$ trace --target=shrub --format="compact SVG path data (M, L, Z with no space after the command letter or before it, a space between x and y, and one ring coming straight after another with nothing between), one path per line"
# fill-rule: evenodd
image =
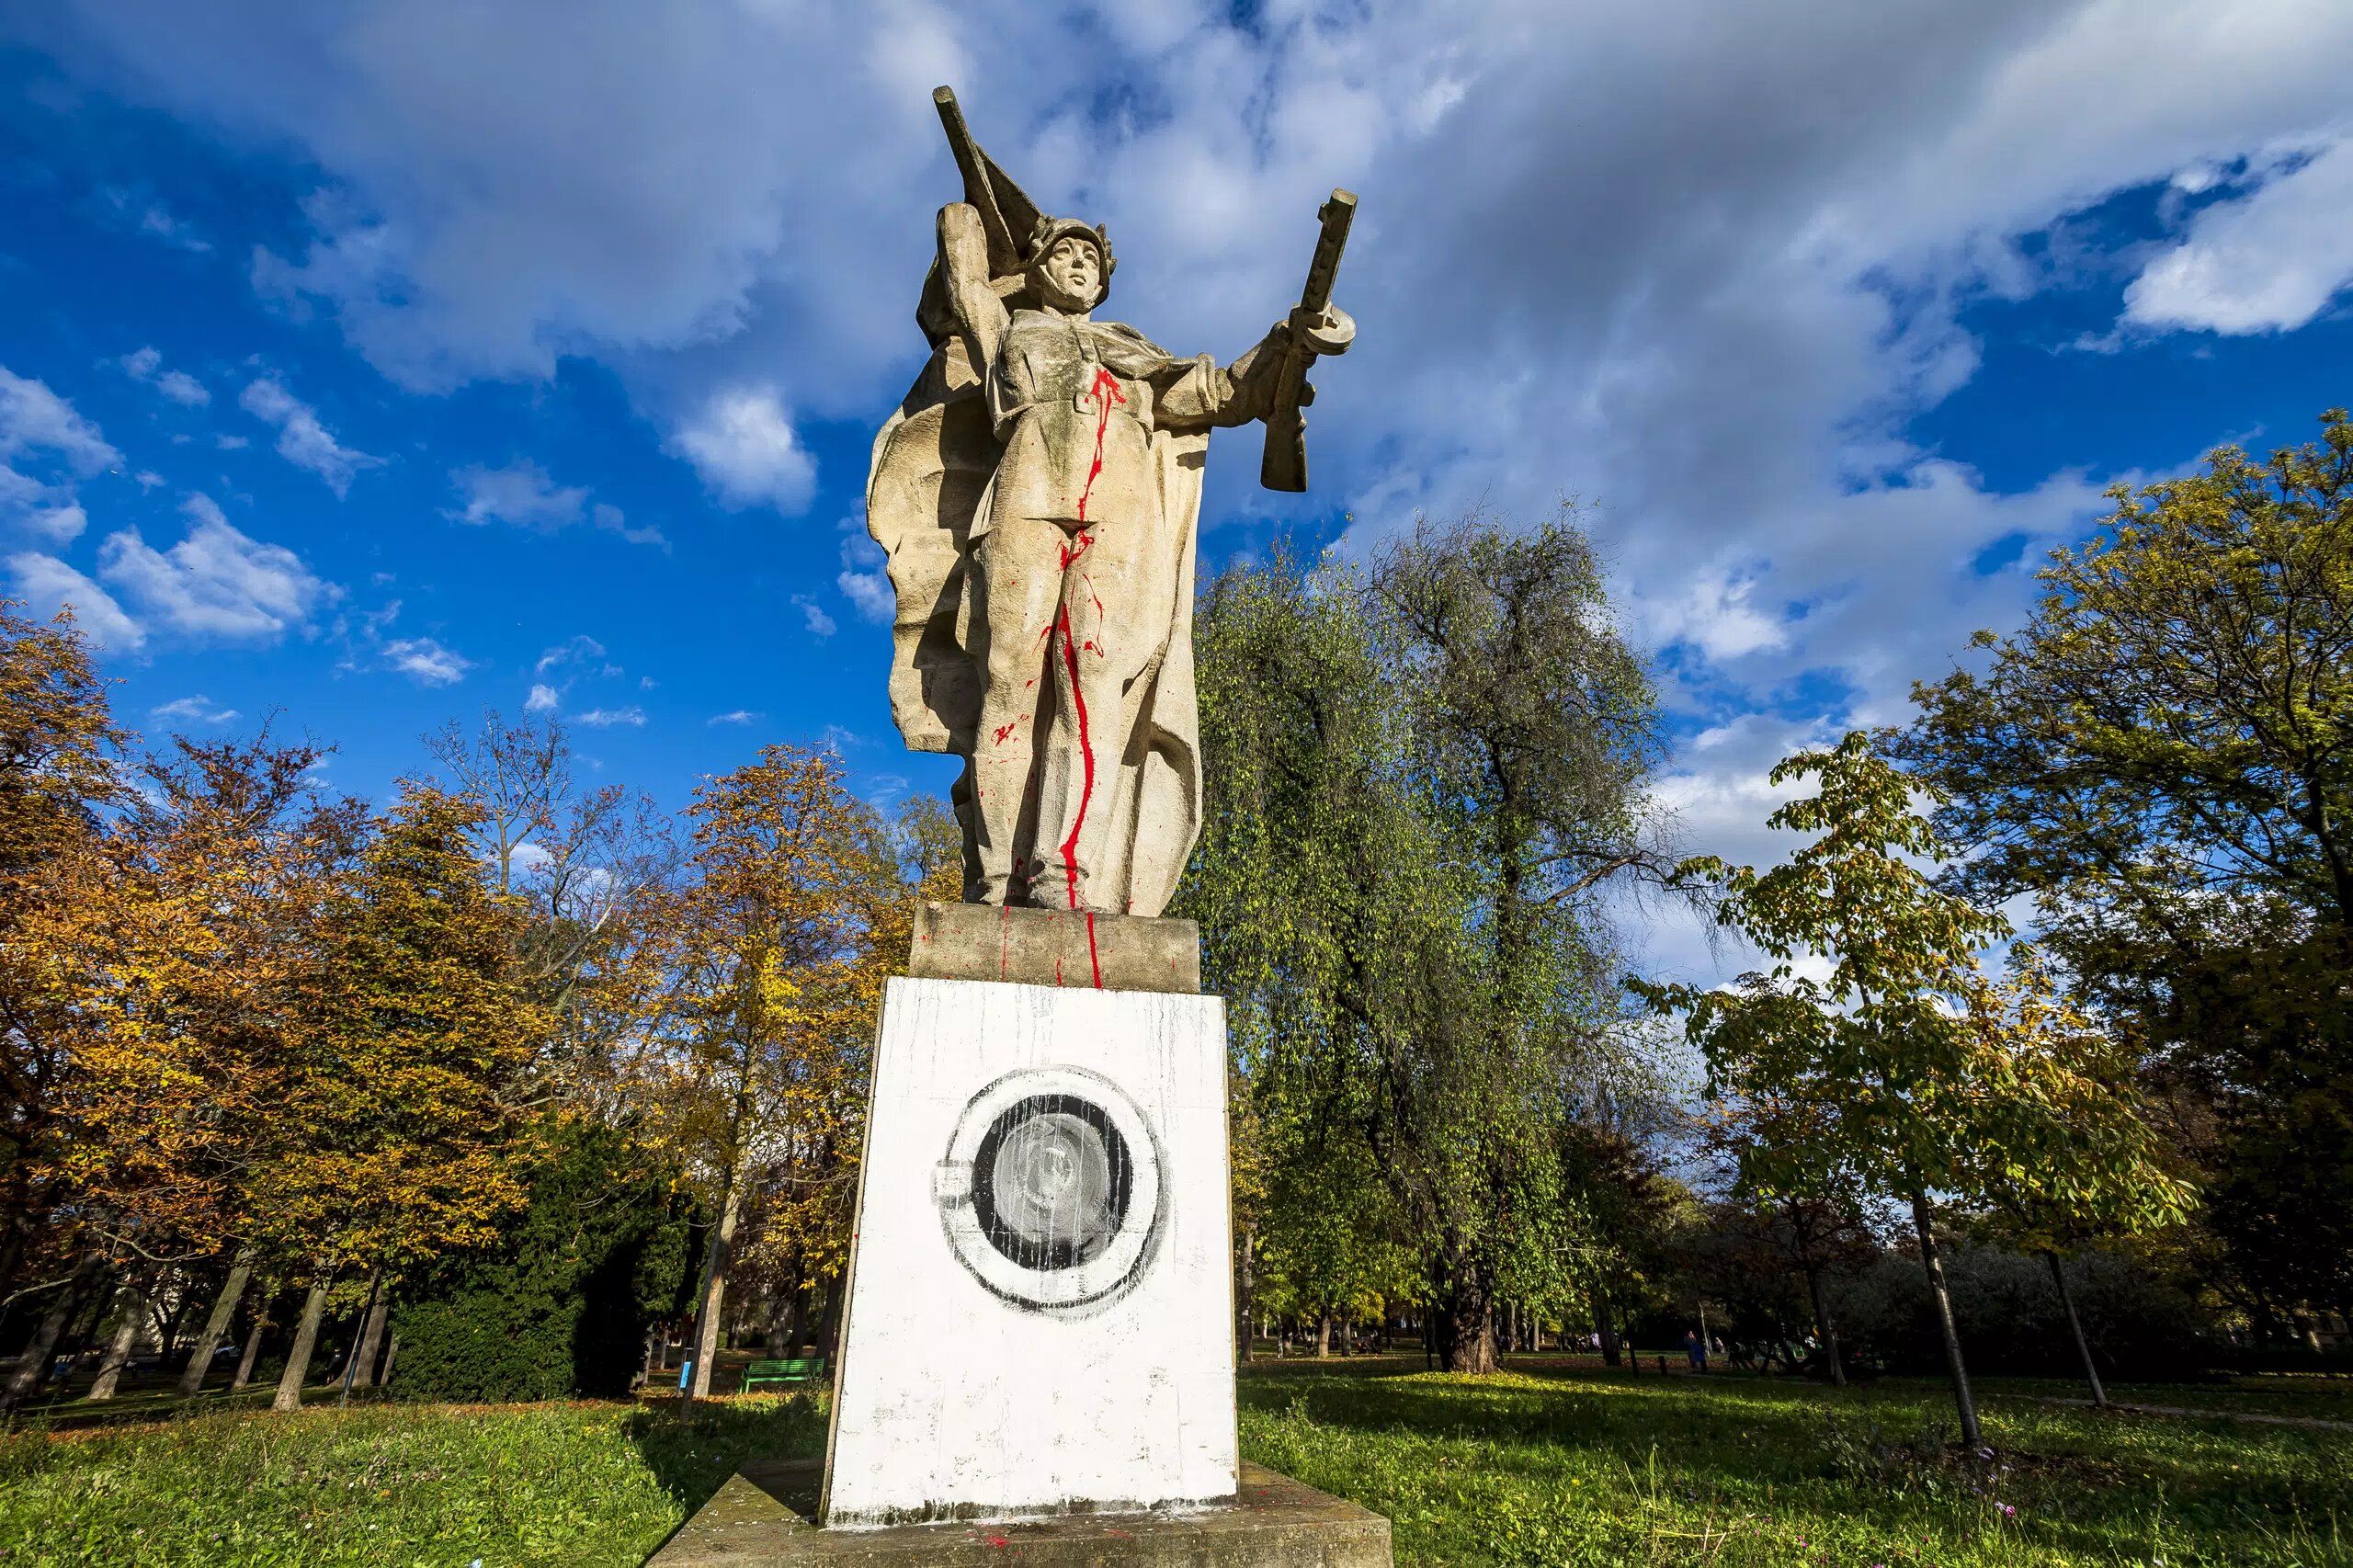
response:
M450 1256L404 1288L392 1315L399 1344L390 1387L396 1398L508 1401L625 1394L640 1363L647 1328L680 1311L692 1284L689 1203L676 1188L674 1167L620 1131L572 1122L551 1130L528 1178L529 1200L494 1245Z

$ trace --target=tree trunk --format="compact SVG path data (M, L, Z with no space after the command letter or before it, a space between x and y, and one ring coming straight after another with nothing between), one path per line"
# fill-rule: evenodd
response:
M1441 1366L1445 1371L1485 1375L1497 1370L1493 1278L1482 1259L1458 1243L1445 1263L1444 1295L1438 1307Z
M824 1283L814 1352L827 1361L829 1368L838 1364L839 1333L847 1290L847 1270L836 1273Z
M1246 1364L1252 1359L1254 1346L1255 1278L1255 1227L1245 1227L1242 1236L1236 1299L1237 1337L1236 1358L1238 1363Z
M5 1389L0 1389L0 1413L10 1412L39 1387L68 1323L79 1310L87 1293L97 1286L107 1265L102 1253L93 1251L81 1259L68 1282L56 1288L57 1294L35 1330Z
M369 1289L360 1316L354 1325L353 1337L346 1351L340 1376L341 1387L337 1405L347 1405L367 1347L365 1343L369 1321L374 1318L382 1297L381 1266L380 1265L370 1271Z
M274 1303L274 1288L265 1279L256 1294L251 1323L237 1367L230 1385L230 1392L239 1392L249 1383L264 1336L269 1325L269 1309Z
M352 1386L359 1388L374 1388L381 1381L377 1365L384 1342L384 1332L389 1315L391 1290L380 1289L375 1295L372 1308L367 1312L361 1328L357 1349L358 1362Z
M732 1245L738 1221L742 1155L732 1158L726 1175L718 1222L712 1227L707 1248L702 1295L696 1312L694 1336L689 1347L691 1369L679 1395L682 1408L691 1405L693 1399L710 1396L712 1358L717 1350L728 1275L732 1263Z
M145 1315L146 1295L137 1283L126 1279L116 1295L114 1330L92 1386L85 1397L90 1401L111 1400L115 1395L119 1379L130 1359Z
M1593 1309L1601 1354L1607 1367L1615 1368L1620 1364L1620 1346L1607 1298L1597 1292L1593 1298Z
M328 1280L322 1278L309 1288L284 1369L280 1376L272 1402L273 1412L299 1411L301 1405L301 1390L306 1381L329 1288Z
M2096 1407L2106 1409L2109 1403L2086 1336L2080 1322L2060 1255L2055 1249L2046 1249L2045 1256L2052 1278L2064 1310L2069 1325Z
M382 1364L379 1375L380 1383L388 1387L392 1379L401 1342L399 1335L395 1331L390 1336L385 1348Z
M187 1398L199 1393L212 1357L227 1332L251 1276L252 1248L241 1247L235 1256L226 1279L217 1294L203 1330L192 1350L178 1383L178 1393Z
M1828 1310L1823 1278L1823 1270L1818 1265L1805 1269L1817 1335L1824 1350L1834 1384L1842 1388L1847 1385L1834 1324Z
M1915 1227L1954 1392L1963 1444L1973 1449L1982 1445L1979 1423L1966 1371L1935 1235L1931 1213L1925 1191L1915 1191L1912 1201Z
M1319 1308L1315 1355L1318 1359L1328 1358L1330 1353L1332 1313L1328 1306Z

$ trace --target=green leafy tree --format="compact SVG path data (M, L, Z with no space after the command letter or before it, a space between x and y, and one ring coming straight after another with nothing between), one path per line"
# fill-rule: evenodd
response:
M1768 825L1814 836L1784 863L1763 872L1707 858L1688 863L1686 875L1710 885L1721 900L1718 918L1778 961L1725 990L1638 984L1654 1006L1685 1013L1689 1039L1707 1057L1714 1092L1735 1101L1771 1101L1802 1141L1760 1148L1755 1168L1764 1191L1802 1191L1823 1168L1849 1167L1864 1186L1909 1201L1966 1444L1977 1446L1981 1435L1938 1249L1932 1195L1970 1193L1985 1165L1997 1158L2030 1173L2050 1127L2021 1111L2024 1084L1987 1024L1998 1009L1975 956L2006 929L2002 920L1936 888L1914 861L1934 858L1940 846L1928 822L1913 810L1913 786L1856 732L1830 752L1800 752L1773 769L1772 783L1818 778L1818 791L1780 807ZM1831 965L1826 980L1801 971L1797 960L1818 956Z
M2047 592L2025 627L2006 639L1980 633L1985 665L1915 687L1918 721L1893 741L1896 755L1946 794L1939 826L1975 853L1948 874L1981 903L2030 895L2044 940L2093 1007L2119 1021L2142 1050L2143 1076L2180 1111L2174 1130L2205 1167L2205 1221L2219 1234L2237 1290L2267 1334L2289 1317L2331 1308L2353 1316L2353 420L2330 410L2320 440L2256 460L2233 447L2211 453L2201 472L2112 495L2117 509L2084 547L2056 551L2041 574Z

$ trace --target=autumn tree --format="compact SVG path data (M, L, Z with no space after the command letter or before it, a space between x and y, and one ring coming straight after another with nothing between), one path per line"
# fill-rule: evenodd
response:
M85 1020L79 1006L98 982L76 933L90 912L115 897L100 855L105 814L121 799L120 734L113 725L105 684L93 670L86 641L66 612L46 624L28 619L0 600L0 1289L39 1313L32 1339L0 1396L0 1408L11 1407L25 1396L67 1325L109 1281L108 1253L78 1223L63 1160L67 1151L66 1097Z
M522 1120L518 1091L550 1026L544 1011L529 999L516 967L516 903L489 886L471 845L473 808L414 782L376 828L350 877L328 896L316 939L293 983L287 1064L278 1094L278 1136L250 1176L256 1239L308 1286L302 1313L277 1399L278 1409L296 1405L331 1284L337 1276L362 1270L381 1285L434 1256L492 1240L499 1220L522 1201L516 1138Z
M470 835L497 892L515 898L525 917L517 926L518 976L554 1022L546 1056L535 1068L536 1094L545 1103L583 1108L608 1117L625 1114L633 1049L643 1040L650 1015L658 1006L659 976L647 923L678 859L668 824L650 798L619 785L587 786L579 778L571 737L558 719L506 718L488 710L471 729L453 721L425 737L446 790L475 808Z
M175 742L171 751L142 765L140 786L101 848L111 894L81 908L74 935L97 983L77 1010L84 1025L68 1102L73 1131L63 1165L97 1232L144 1267L170 1267L229 1248L234 1252L191 1362L193 1392L250 1276L253 1252L246 1173L280 1129L291 981L315 933L315 921L362 828L360 806L317 793L311 778L321 747L277 744L266 732L251 741Z
M2111 494L2116 509L2082 547L2056 551L2040 575L2046 593L2024 627L2009 637L1979 634L1984 665L1916 687L1917 722L1891 740L1896 755L1945 793L1939 827L1976 851L1948 874L1979 902L2031 897L2043 940L2088 1004L2132 1037L2151 1091L2183 1106L2177 1128L2205 1168L2203 1221L2214 1230L2262 1335L2330 1307L2353 1317L2353 419L2331 410L2319 441L2255 460L2234 447L2214 451L2198 473Z
M777 1176L768 1224L772 1243L789 1234L820 1278L838 1274L845 1254L863 1117L864 1077L883 976L904 960L911 914L893 845L876 813L848 792L835 763L822 754L774 745L757 761L704 785L694 797L692 848L686 882L664 915L670 1061L666 1100L675 1137L706 1169L714 1219L708 1240L686 1399L706 1396L746 1210L760 1166Z

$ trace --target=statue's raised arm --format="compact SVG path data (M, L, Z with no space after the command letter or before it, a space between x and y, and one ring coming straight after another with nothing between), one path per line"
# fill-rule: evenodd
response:
M1354 327L1324 297L1309 300L1233 364L1172 356L1127 325L1096 319L1117 263L1103 228L1044 215L972 140L950 92L935 94L966 191L938 215L938 258L917 310L933 357L876 442L868 494L868 528L887 551L897 604L892 688L895 718L909 745L966 757L954 799L965 835L968 901L1157 915L1174 891L1199 828L1200 789L1190 636L1195 544L1209 428L1273 418L1294 441L1306 364L1347 347ZM1338 253L1320 248L1309 291L1327 295Z

